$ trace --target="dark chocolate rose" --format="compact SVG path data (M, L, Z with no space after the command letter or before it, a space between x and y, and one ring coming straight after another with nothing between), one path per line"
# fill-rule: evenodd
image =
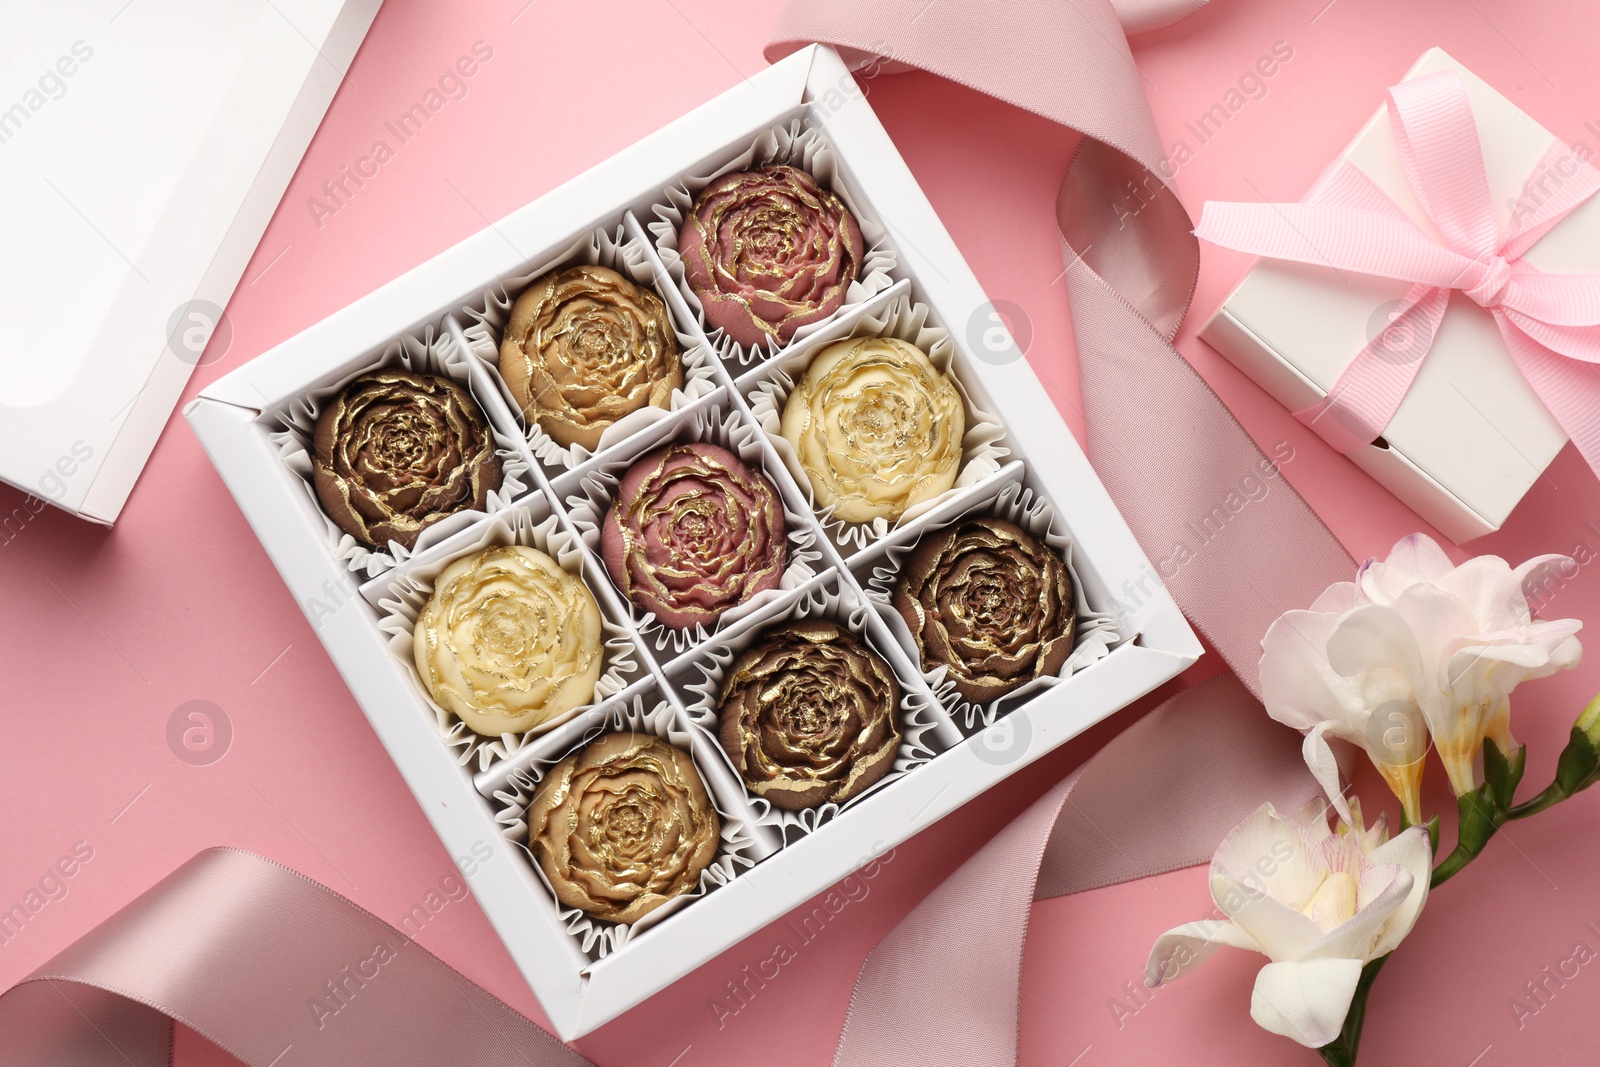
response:
M339 527L363 543L380 548L392 540L409 549L424 529L458 511L484 507L489 493L501 487L502 473L489 424L467 390L448 378L396 370L381 370L356 378L326 404L315 424L312 461L315 490L326 512Z
M1039 539L1010 522L989 516L964 519L924 538L908 560L892 600L915 637L925 670L942 665L964 699L980 703L994 700L1032 680L1058 673L1073 647L1076 622L1072 582L1063 559Z
M842 803L860 794L890 771L901 740L898 713L900 689L888 665L853 634L831 621L818 620L792 623L762 636L731 664L725 677L719 710L721 743L751 791L781 809L799 810L827 802Z
M786 524L776 489L764 475L753 471L727 450L705 443L689 443L658 450L635 462L622 478L615 502L605 517L601 538L602 557L615 583L640 611L653 612L665 626L681 629L698 624L712 627L724 612L779 584L784 566Z
M578 266L544 275L529 285L513 304L500 349L499 370L526 418L562 446L580 445L594 452L604 431L618 420L647 406L669 408L672 391L684 386L683 367L674 332L661 299L611 269L598 266Z
M682 893L692 891L717 851L722 825L689 754L651 734L623 732L607 734L560 762L541 781L527 812L531 850L560 902L606 921L631 924Z
M794 167L775 165L718 177L699 193L679 232L679 250L690 287L701 300L708 328L722 327L730 338L743 345L786 344L800 327L827 317L840 307L862 266L864 251L861 228L837 196L822 188L811 174Z

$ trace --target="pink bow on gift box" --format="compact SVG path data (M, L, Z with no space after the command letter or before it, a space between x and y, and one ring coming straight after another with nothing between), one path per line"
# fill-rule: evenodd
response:
M1397 84L1387 92L1388 115L1409 184L1443 242L1426 233L1383 190L1349 160L1342 157L1301 204L1206 203L1196 236L1215 244L1260 255L1413 282L1387 328L1361 350L1321 401L1294 414L1339 452L1350 453L1381 436L1414 381L1444 315L1452 290L1460 290L1494 317L1516 366L1595 472L1600 474L1600 341L1600 274L1556 274L1542 272L1521 258L1553 226L1600 189L1600 172L1559 140L1552 144L1524 187L1505 234L1499 230L1476 125L1460 76L1452 70ZM1406 358L1398 359L1384 344L1390 330L1408 338Z

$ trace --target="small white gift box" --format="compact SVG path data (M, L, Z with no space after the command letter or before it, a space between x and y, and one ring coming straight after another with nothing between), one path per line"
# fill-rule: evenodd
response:
M1379 439L1348 453L1349 458L1452 540L1461 542L1496 531L1568 440L1565 434L1518 369L1491 314L1462 293L1454 291L1430 349L1403 336L1383 339L1390 358L1422 361L1412 386ZM1362 348L1389 329L1409 283L1325 267L1263 259L1250 271L1199 334L1289 409L1300 412L1322 401ZM1406 81L1453 69L1461 78L1479 135L1498 223L1504 233L1531 179L1537 181L1555 137L1440 49L1431 49L1407 72ZM1408 182L1385 107L1380 107L1342 154L1430 235L1437 235ZM1559 273L1600 272L1600 198L1590 198L1556 225L1521 258L1541 270ZM1581 141L1572 144L1575 159L1587 161L1595 151Z

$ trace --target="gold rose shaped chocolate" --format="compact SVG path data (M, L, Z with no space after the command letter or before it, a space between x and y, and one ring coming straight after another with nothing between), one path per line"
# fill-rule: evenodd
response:
M786 345L800 327L827 317L841 307L850 284L856 280L865 254L860 226L836 195L822 188L810 173L794 167L773 165L718 177L699 193L679 233L679 250L691 290L700 298L708 328L722 328L730 338L747 347L772 341Z
M942 665L964 699L980 703L991 701L1034 679L1058 673L1073 648L1076 621L1073 586L1063 559L1043 542L1011 522L991 517L968 518L925 538L909 558L892 600L913 634L926 670Z
M751 791L780 809L799 810L827 802L844 803L874 784L890 770L901 741L897 712L901 691L888 665L857 637L831 621L795 622L763 636L729 665L719 707L721 743Z
M500 348L499 365L503 377L526 418L562 446L580 445L594 452L604 431L621 418L649 405L667 409L673 391L684 384L682 361L674 332L661 299L610 269L598 266L577 266L544 275L529 285L513 304Z
M561 761L543 778L526 812L531 851L561 903L608 922L632 923L679 895L696 889L702 872L717 854L721 823L689 754L649 733L609 733Z
M480 735L491 736L550 728L574 710L592 701L603 663L601 611L587 586L544 553L528 546L496 546L452 561L437 578L433 594L417 618L412 636L415 665L432 699Z
M312 461L314 490L328 515L343 531L375 548L392 541L410 549L425 528L458 511L485 507L488 495L502 485L502 471L488 423L467 391L449 378L396 370L381 370L355 378L324 406L314 427Z
M832 343L817 354L787 400L780 423L781 435L793 446L810 481L817 508L832 507L834 517L851 522L899 519L908 509L952 488L960 469L965 422L964 402L954 385L917 347L897 339L869 337Z

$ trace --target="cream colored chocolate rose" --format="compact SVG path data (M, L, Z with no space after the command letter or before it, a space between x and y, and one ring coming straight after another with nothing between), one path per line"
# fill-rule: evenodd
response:
M417 618L413 638L414 663L432 699L478 734L488 736L548 729L579 707L591 703L603 664L601 611L588 588L547 554L526 546L495 546L454 561L438 576L433 595Z
M781 435L792 445L811 484L816 507L833 509L833 516L849 522L896 521L909 509L952 488L961 466L965 416L962 399L954 385L917 347L897 339L867 337L830 344L817 355L787 401L781 420Z

